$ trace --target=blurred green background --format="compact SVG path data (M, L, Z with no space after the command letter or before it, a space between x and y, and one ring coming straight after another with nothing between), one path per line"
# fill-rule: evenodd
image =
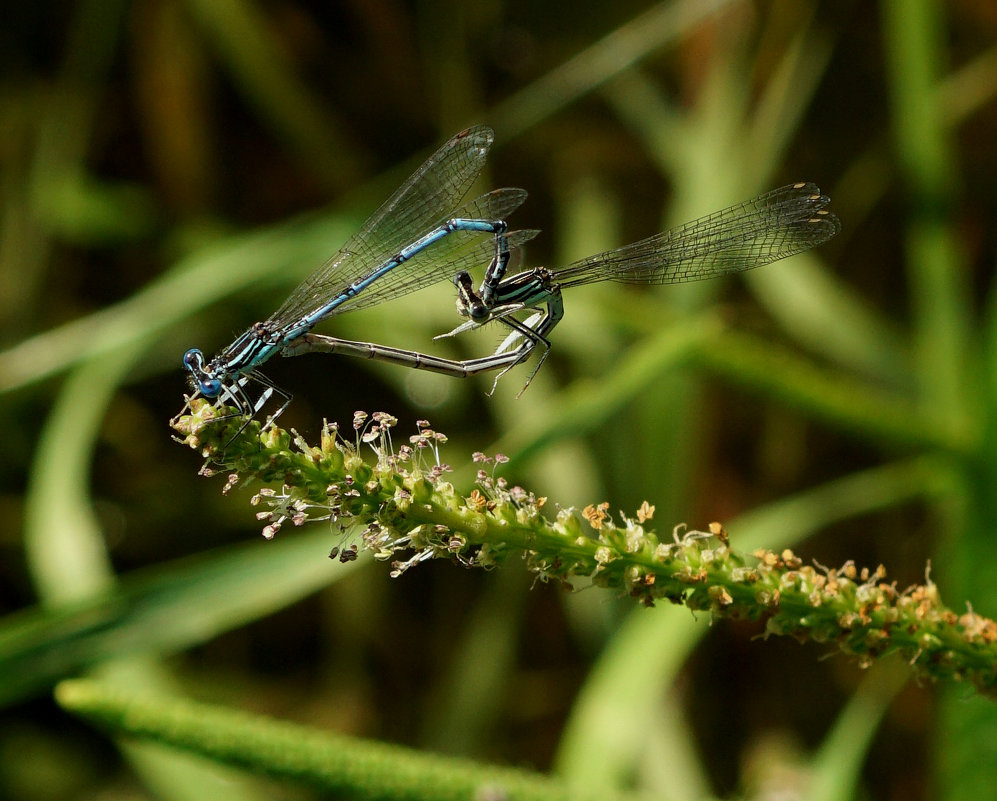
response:
M513 370L489 398L490 376L463 381L331 355L273 360L266 372L296 396L283 421L314 438L324 418L348 424L355 409L392 411L405 432L424 416L450 437L443 456L469 492L473 450L510 454L506 476L565 506L610 501L613 510L655 503L658 530L724 520L738 549L787 547L823 564L885 565L900 587L924 580L926 561L951 607L997 615L997 323L992 268L997 240L997 8L990 2L637 2L251 2L247 0L92 0L7 4L0 32L0 290L3 513L0 535L0 797L12 799L310 797L147 746L115 742L62 713L50 699L54 681L83 672L370 737L557 772L596 787L638 787L672 800L713 796L906 799L991 797L997 778L997 710L964 688L905 685L905 667L887 659L871 671L786 640L758 641L759 626L695 620L681 609L634 610L626 600L530 584L516 563L489 573L430 563L391 581L385 564L328 562L335 535L318 524L263 543L247 496L198 477L196 455L172 442L166 421L182 406L181 354L192 345L213 352L277 306L437 144L473 121L496 128L487 186L525 186L531 195L513 225L545 229L524 254L528 265L556 264L622 244L793 180L814 180L831 198L845 230L824 248L729 281L642 290L606 285L572 290L546 366L518 400L528 369ZM450 285L332 321L325 332L461 357L489 353L496 330L434 344L456 322Z

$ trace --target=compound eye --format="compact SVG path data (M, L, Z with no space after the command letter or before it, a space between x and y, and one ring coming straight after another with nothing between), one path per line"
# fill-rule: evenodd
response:
M222 386L220 380L214 378L202 380L200 383L200 391L202 395L208 398L216 398L221 392Z
M204 361L202 352L199 349L194 348L187 350L183 357L183 362L184 366L191 370L200 369L203 367Z

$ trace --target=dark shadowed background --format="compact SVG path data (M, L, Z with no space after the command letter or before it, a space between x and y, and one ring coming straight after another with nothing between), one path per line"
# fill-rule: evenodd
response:
M58 678L88 672L323 727L491 761L589 775L590 783L639 787L663 798L766 797L842 786L866 799L988 798L997 779L997 710L962 687L902 686L904 667L886 660L871 671L782 637L762 642L760 626L695 620L683 608L634 609L629 600L531 585L516 562L491 573L431 562L393 581L383 563L338 564L325 558L339 537L319 524L263 542L246 492L220 496L223 480L197 477L198 455L172 442L166 421L183 405L182 353L193 345L213 353L278 306L439 143L472 122L491 124L497 136L481 188L521 185L531 193L512 225L544 230L523 253L524 265L556 265L625 243L794 180L812 180L831 196L844 232L820 250L727 281L644 289L604 284L571 290L549 361L518 400L530 368L513 369L490 397L491 376L461 380L331 355L272 360L266 373L295 396L282 422L314 438L324 418L348 425L355 409L393 412L403 437L424 417L450 437L442 456L470 492L472 451L508 453L507 477L563 506L609 501L613 512L653 503L658 531L725 521L735 548L786 547L823 564L884 565L900 587L924 580L927 560L949 606L997 615L997 320L992 276L997 239L997 10L991 2L612 2L317 2L230 0L92 0L8 4L0 30L0 422L3 432L0 561L0 796L18 801L57 799L308 797L296 788L209 781L185 760L119 745L57 709L49 691ZM501 336L494 328L437 344L431 338L455 326L454 289L446 282L389 304L329 321L322 332L459 357L486 355ZM88 598L124 599L88 616Z

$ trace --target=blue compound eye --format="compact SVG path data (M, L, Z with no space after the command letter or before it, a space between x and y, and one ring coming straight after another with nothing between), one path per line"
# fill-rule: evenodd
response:
M183 362L184 366L191 370L203 368L204 360L202 352L196 348L187 350L183 357Z
M205 397L212 398L216 397L220 394L222 387L221 382L217 379L212 378L210 379L206 379L200 382L200 391Z

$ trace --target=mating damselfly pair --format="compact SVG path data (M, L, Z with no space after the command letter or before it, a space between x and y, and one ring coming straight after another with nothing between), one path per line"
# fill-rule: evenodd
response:
M284 410L292 397L257 369L273 355L292 356L310 352L328 352L371 358L460 377L501 369L495 381L539 348L542 354L527 383L532 380L552 345L548 336L563 316L562 289L605 280L635 284L668 284L702 280L755 268L818 246L840 232L840 220L826 208L830 199L808 181L788 185L632 244L589 257L557 269L534 268L506 276L511 253L537 235L537 230L509 230L506 220L526 199L525 189L500 188L460 205L482 170L495 135L485 125L461 131L437 150L364 224L326 263L308 277L266 321L257 322L208 362L200 349L189 349L182 360L191 375L195 394L235 407L250 419L275 397L279 405L270 422ZM451 336L493 321L509 327L509 334L489 356L464 360L446 359L415 351L311 333L316 324L333 315L379 304L449 278L457 287L457 312L466 320L444 336ZM484 267L483 280L476 291L469 271Z

